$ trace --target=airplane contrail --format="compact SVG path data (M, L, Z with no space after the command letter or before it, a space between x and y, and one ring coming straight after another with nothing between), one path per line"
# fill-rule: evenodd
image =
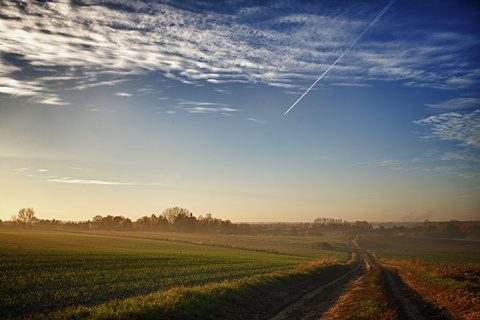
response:
M368 30L373 27L373 26L383 15L394 3L397 0L391 0L385 7L376 17L365 29L343 53L337 58L315 82L302 94L284 114L285 115L307 94L328 72L331 68L335 66L343 57L346 53L347 54L350 50Z

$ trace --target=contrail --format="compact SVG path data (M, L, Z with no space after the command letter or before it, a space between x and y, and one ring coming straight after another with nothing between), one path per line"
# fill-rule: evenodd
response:
M322 75L306 90L285 113L284 115L286 115L304 96L327 74L332 67L333 67L342 59L344 55L348 53L350 50L359 40L383 15L394 3L397 0L391 0L385 7L376 17L366 28L342 54L334 61L332 65L330 65Z

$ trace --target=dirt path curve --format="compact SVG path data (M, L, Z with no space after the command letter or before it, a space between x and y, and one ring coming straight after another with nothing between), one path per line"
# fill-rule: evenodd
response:
M362 251L356 253L361 257L361 261L357 267L341 276L307 294L271 318L271 320L295 320L300 319L304 320L319 319L323 316L327 316L336 315L332 318L339 319L343 318L341 314L336 314L336 310L346 310L339 305L347 300L352 300L352 292L361 291L359 287L359 279L369 275L372 264L381 269L381 276L384 277L383 288L386 293L385 301L389 301L390 309L396 310L397 319L411 319L415 320L432 319L452 319L439 308L423 299L419 294L404 283L398 273L397 269L386 266L380 263L374 256L367 252ZM356 251L362 250L357 247Z
M273 320L302 320L319 319L328 308L333 305L350 284L364 273L366 269L365 263L362 259L355 268L335 279L315 289L281 311L270 319Z

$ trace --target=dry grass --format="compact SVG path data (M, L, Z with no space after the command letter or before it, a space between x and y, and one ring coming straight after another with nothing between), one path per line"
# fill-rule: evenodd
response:
M338 303L325 313L322 319L331 319L335 320L346 319L363 319L388 320L397 318L396 311L391 308L385 290L385 280L380 268L376 265L372 265L368 267L368 272L352 283L350 289L340 297Z
M449 313L452 318L457 319L480 319L480 265L472 263L464 264L427 264L417 260L412 260L404 259L402 260L390 260L388 263L396 266L403 281L411 288L417 292L427 301L440 307Z
M320 260L316 260L306 263L302 263L296 266L294 270L295 273L305 272L309 272L313 270L328 266L332 266L337 264L338 263L337 259L333 258L324 258Z

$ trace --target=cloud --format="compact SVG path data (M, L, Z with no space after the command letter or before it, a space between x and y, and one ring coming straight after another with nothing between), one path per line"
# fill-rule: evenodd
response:
M204 106L223 106L228 107L229 105L227 104L210 102L206 102L188 101L178 102L179 105L187 105Z
M480 162L480 154L476 153L464 151L462 153L456 152L448 152L444 154L441 158L441 160L448 161L453 161L458 160L472 162Z
M99 2L60 1L56 2L27 2L21 7L11 0L3 0L0 28L0 51L5 54L0 66L0 92L11 95L30 97L40 104L67 105L56 92L59 85L76 90L82 90L98 86L111 86L148 72L160 72L169 78L191 84L207 81L214 84L233 83L261 83L284 88L299 88L316 79L338 56L338 51L348 47L382 7L373 2L367 6L354 3L350 6L332 7L321 2L302 5L288 1L266 6L241 2L224 10L207 2L185 2L172 4L149 1L118 0L113 8L111 4ZM472 53L480 41L477 35L454 32L449 23L439 22L434 17L422 19L397 19L392 10L369 33L378 32L385 41L377 41L367 35L328 75L328 79L337 85L358 84L366 80L401 80L410 86L442 88L471 88L480 84L480 72Z
M22 80L22 81L9 77L8 73L4 71L1 71L2 67L5 67L5 62L4 64L0 58L0 93L8 94L14 96L21 96L30 97L30 100L35 103L50 105L69 105L70 103L62 100L57 94L50 92L50 90L45 90L41 82L33 80ZM8 65L6 69L8 72Z
M387 169L396 171L411 170L415 168L405 167L405 163L402 163L401 161L394 159L382 159L380 160L367 161L363 162L354 164L357 165L370 165L383 167L387 167ZM405 161L408 162L410 161Z
M440 102L436 104L426 104L427 107L438 109L454 110L457 109L480 108L480 98L476 98L471 97L467 98L455 98Z
M267 123L266 121L262 120L258 120L254 118L247 118L247 120L253 122L262 124Z
M132 95L132 94L124 92L116 92L115 95L117 96L126 98L127 97L131 97Z
M448 161L455 164L452 166L439 166L432 168L425 168L424 171L458 171L462 172L460 175L465 178L476 178L478 169L478 163L480 163L480 157L477 152L480 147L480 110L476 110L471 112L450 112L437 115L414 121L416 125L425 128L423 139L457 142L457 150L444 153L436 152L431 152L430 158L436 158L442 161Z
M84 90L90 88L102 86L114 86L118 84L123 83L127 81L131 81L128 79L120 79L120 80L100 81L101 82L82 84L78 85L70 89L75 90Z
M462 178L463 177L467 179L480 179L480 173L465 173L467 174L462 174ZM475 197L478 197L478 194L476 194Z
M426 139L437 139L447 141L454 141L459 142L461 146L477 148L480 148L480 110L476 110L472 112L461 113L455 112L445 113L414 121L413 123L417 125L427 127L428 132L422 137Z
M338 86L343 86L360 87L369 87L373 86L369 84L357 83L331 83L331 85Z
M210 107L193 107L191 108L184 108L190 113L226 113L237 112L241 110L239 109L237 109L225 107L216 108Z
M386 166L397 165L401 163L397 160L389 159L383 159L385 160L381 160L376 163L382 166Z
M92 180L78 179L64 178L60 178L58 179L50 179L46 181L51 182L57 183L74 184L79 184L94 185L125 186L160 186L164 184L160 183L143 183L121 182L108 181L100 180Z
M80 167L67 167L67 168L75 170L88 171L92 171L92 169Z

